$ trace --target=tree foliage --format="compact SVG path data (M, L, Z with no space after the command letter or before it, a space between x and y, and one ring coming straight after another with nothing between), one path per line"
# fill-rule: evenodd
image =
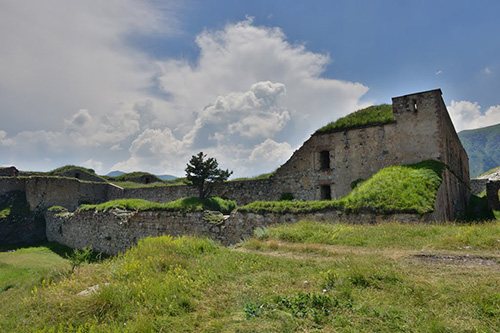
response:
M218 167L218 163L216 159L211 157L207 158L207 155L200 151L197 155L193 155L190 161L189 161L185 170L187 182L198 189L199 197L204 198L210 195L215 184L225 181L230 177L233 172L228 170L223 170Z

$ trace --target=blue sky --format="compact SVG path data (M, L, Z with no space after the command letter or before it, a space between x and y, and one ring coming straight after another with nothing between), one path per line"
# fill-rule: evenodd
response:
M294 1L149 1L123 0L72 2L57 0L16 2L0 0L0 109L3 120L0 124L0 165L15 165L24 170L49 170L65 164L75 164L90 167L103 174L116 169L127 171L141 170L181 176L189 157L201 150L218 159L222 167L234 170L234 176L251 176L270 171L286 161L317 127L369 104L389 103L392 97L440 87L457 130L476 128L500 123L500 38L499 3L495 1Z

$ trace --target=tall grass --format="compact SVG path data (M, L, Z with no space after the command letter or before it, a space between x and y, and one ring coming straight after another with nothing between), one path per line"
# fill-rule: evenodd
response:
M243 252L221 247L210 240L187 237L177 238L166 236L141 240L138 245L125 253L102 263L82 266L61 279L38 283L23 297L13 300L9 290L0 294L0 330L4 332L19 331L76 332L225 331L353 331L407 331L411 332L456 331L496 331L500 325L500 281L496 266L465 266L426 262L414 257L411 252L402 257L398 249L413 247L415 255L420 253L421 244L428 244L428 248L439 247L440 237L449 234L457 239L475 234L477 244L489 244L485 238L489 232L479 232L472 226L466 226L459 232L451 231L458 226L442 225L442 230L416 229L415 225L355 226L351 229L328 230L328 225L300 225L300 233L307 231L306 239L361 239L370 242L369 235L378 240L371 245L359 245L343 251L333 249L327 256L316 253L299 255L288 251L287 243L282 241L269 253L263 248L257 253L248 248ZM376 252L379 246L387 249L394 245L394 252ZM415 237L423 239L409 247L406 242ZM498 236L498 225L491 225L490 234ZM397 233L405 235L401 241L391 241ZM91 287L96 291L80 294ZM491 243L484 248L498 249ZM456 251L467 253L467 248Z
M495 251L500 250L500 221L494 221L478 224L452 223L430 224L414 224L386 223L378 225L357 225L337 223L324 223L308 220L304 220L296 223L267 228L266 232L259 231L261 240L277 240L295 243L336 245L378 248L394 248L420 250L427 249L461 250L466 249Z

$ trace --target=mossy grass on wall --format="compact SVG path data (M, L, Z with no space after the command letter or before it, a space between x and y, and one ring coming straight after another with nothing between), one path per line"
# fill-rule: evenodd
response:
M120 209L134 211L161 210L166 211L199 211L208 210L219 211L224 214L228 214L236 208L236 202L231 200L227 200L216 197L210 197L201 199L197 197L188 197L165 203L158 203L140 199L123 199L115 200L95 205L81 205L78 209L82 211L94 210L101 211L107 211L113 209Z
M367 108L359 110L344 117L340 118L317 130L314 134L333 133L343 131L350 129L386 124L394 121L392 105L386 104L371 106Z
M341 209L351 212L367 211L380 214L399 213L413 213L424 214L434 211L435 199L442 180L441 174L446 165L440 162L429 160L414 164L388 167L381 170L369 179L359 184L345 197L337 200L311 201L284 201L268 202L258 201L239 208L238 210L244 212L258 212L263 213L267 212L282 213L307 213L329 209Z

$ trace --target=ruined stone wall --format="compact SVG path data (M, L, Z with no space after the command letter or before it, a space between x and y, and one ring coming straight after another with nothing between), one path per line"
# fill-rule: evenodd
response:
M399 164L400 157L398 153L395 128L394 124L379 126L334 133L314 135L303 144L283 166L279 168L272 178L275 185L275 190L284 193L292 193L295 198L301 200L316 200L323 199L321 195L321 186L329 186L332 199L343 197L351 191L351 182L360 179L366 179L384 167L393 164ZM321 151L328 151L330 160L329 168L322 168L320 161L320 155Z
M259 200L278 200L280 197L273 197L270 191L272 187L269 179L263 179L261 180L237 181L225 182L216 186L212 195L236 201L240 205L244 205ZM175 186L143 187L144 188L127 188L120 192L116 192L114 199L127 198L139 198L155 202L167 202L176 200L185 197L194 196L198 195L197 189L186 185L177 185Z
M25 182L26 178L22 177L0 177L0 195L2 195L12 191L23 191L24 193L25 187Z
M393 165L410 164L431 159L443 162L449 166L451 171L443 173L444 180L436 210L441 210L437 215L453 220L456 212L461 213L465 210L470 194L470 185L467 156L454 129L441 96L441 89L393 98L394 123L333 133L316 134L304 143L283 166L279 168L272 178L274 186L272 192L290 192L298 200L336 199L345 196L351 191L351 184L360 179L366 180L381 169ZM325 151L329 161L325 164L323 160Z
M100 203L105 202L117 196L122 190L122 189L113 185L105 183L98 183L82 182L76 179L66 178L44 177L29 177L25 179L25 187L26 197L31 210L41 210L46 209L52 206L62 206L70 210L75 210L79 205L87 203Z
M296 222L303 219L310 219L318 221L357 223L381 223L387 221L399 221L405 223L425 222L425 218L415 214L398 214L378 216L373 214L347 214L337 211L327 211L318 213L302 214L259 214L234 212L229 216L223 216L216 212L178 212L152 211L134 212L118 210L113 210L108 212L78 211L74 213L62 213L46 212L45 216L47 225L47 239L74 248L92 247L94 250L111 254L122 252L134 245L139 239L151 236L169 235L173 236L194 235L213 239L225 245L234 244L248 237L252 237L255 229L286 223Z
M492 181L490 180L486 185L487 199L489 208L493 210L500 210L500 202L499 197L500 185L500 181Z
M151 236L169 235L173 236L194 235L211 238L218 241L224 242L222 229L225 219L220 213L210 212L192 212L188 213L178 212L155 211L133 212L127 211L113 210L108 212L78 211L71 213L62 213L58 214L51 212L46 212L47 230L47 239L74 248L92 247L96 251L114 254L124 251L136 243L139 239ZM213 219L213 215L221 217Z
M486 190L486 184L488 183L489 179L485 178L487 179L472 179L470 180L471 188L471 193L475 195L477 195Z
M77 168L73 169L71 169L58 173L57 175L61 177L67 177L74 178L85 181L96 182L105 182L105 180L104 179L93 174L89 173L84 170Z

